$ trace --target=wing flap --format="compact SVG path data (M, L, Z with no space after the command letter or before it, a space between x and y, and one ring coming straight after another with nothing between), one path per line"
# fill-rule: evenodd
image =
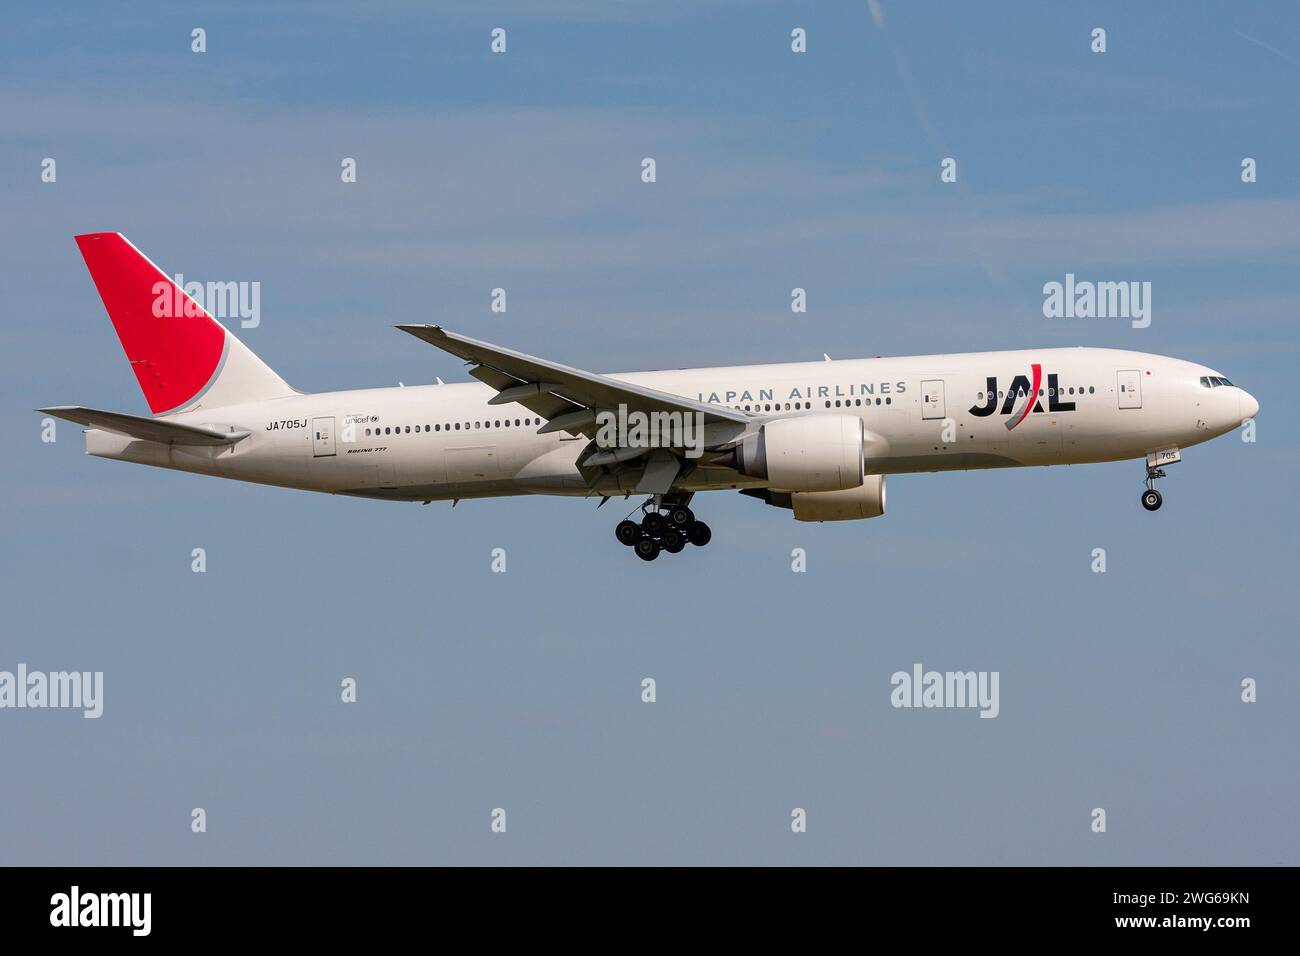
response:
M514 399L514 403L521 405L545 419L549 420L567 412L577 409L575 405L547 391L540 390L532 394ZM523 382L519 379L485 365L480 365L468 373L473 377L483 382L498 391L498 397L511 390L534 383Z
M449 332L436 325L398 325L399 329L477 366L470 374L501 392L512 389L522 397L516 400L548 420L583 409L615 409L621 405L631 410L646 412L687 412L702 414L706 424L722 422L745 425L752 420L744 413L567 366ZM523 386L539 385L536 395L527 395ZM594 433L593 425L578 430L589 435Z

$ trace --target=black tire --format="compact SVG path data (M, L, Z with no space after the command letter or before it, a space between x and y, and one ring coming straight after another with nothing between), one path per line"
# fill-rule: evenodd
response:
M686 529L694 519L693 513L688 507L681 505L672 508L668 513L668 520L670 525L680 530Z
M1157 491L1153 489L1149 489L1143 493L1141 498L1142 506L1147 510L1153 512L1160 508L1163 500L1161 494Z
M671 554L681 553L687 543L684 534L674 528L670 527L663 532L662 539L662 544L663 550Z
M615 531L616 538L622 544L628 546L634 546L641 535L641 529L636 523L629 520L624 520L617 525Z
M642 531L653 537L657 537L664 529L666 525L666 521L662 514L655 512L649 512L644 517L640 526Z
M706 546L711 541L711 530L708 525L701 521L695 521L689 527L687 531L687 537L691 544L700 547Z
M641 537L635 544L634 549L638 557L645 561L652 561L657 558L661 550L659 542L652 538L646 537Z

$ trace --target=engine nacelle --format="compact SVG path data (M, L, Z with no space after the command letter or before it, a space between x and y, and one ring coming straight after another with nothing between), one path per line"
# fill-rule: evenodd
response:
M861 419L855 416L829 415L804 415L771 421L763 425L757 434L746 439L735 449L735 467L741 474L766 480L770 488L790 492L837 492L862 486L865 464L864 427Z
M860 487L843 490L823 492L795 492L790 495L792 509L796 520L805 521L827 521L863 519L883 516L886 504L886 483L884 474L866 476Z

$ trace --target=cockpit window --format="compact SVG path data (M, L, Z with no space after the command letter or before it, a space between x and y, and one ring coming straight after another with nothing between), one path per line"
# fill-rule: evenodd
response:
M1210 378L1206 376L1202 376L1199 381L1200 381L1201 386L1208 388L1212 387Z
M1233 384L1225 378L1219 377L1218 381L1220 385L1225 386L1230 386Z

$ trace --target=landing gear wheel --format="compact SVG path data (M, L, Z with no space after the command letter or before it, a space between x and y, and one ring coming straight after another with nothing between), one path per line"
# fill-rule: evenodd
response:
M657 537L664 530L666 522L664 516L656 512L647 512L644 517L641 524L641 530L650 536Z
M711 531L708 525L701 521L695 521L688 528L687 533L687 537L690 543L698 547L704 547L711 541Z
M625 520L616 525L615 534L619 542L627 546L634 546L641 534L641 529L636 523L629 520Z
M671 554L675 554L681 552L684 548L686 544L686 538L683 533L670 526L662 535L662 544L663 550Z
M679 530L683 530L687 528L694 519L692 511L687 507L683 505L673 507L669 510L667 515L669 524Z
M659 542L650 537L642 537L634 544L634 549L638 557L645 561L652 561L657 558L661 550Z
M1162 496L1156 489L1149 489L1144 491L1141 498L1142 506L1147 510L1153 512L1159 509L1162 504Z

